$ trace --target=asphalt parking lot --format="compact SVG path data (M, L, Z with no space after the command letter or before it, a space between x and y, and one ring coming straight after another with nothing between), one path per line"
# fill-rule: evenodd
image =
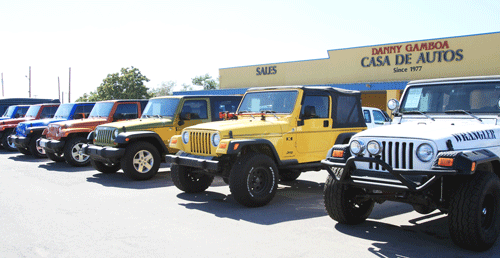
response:
M339 225L328 216L323 207L322 189L327 175L326 171L304 173L293 183L281 184L276 196L269 205L259 208L247 208L240 205L230 196L229 187L220 179L216 179L208 191L200 194L184 194L171 183L168 166L164 164L156 177L148 181L131 181L120 171L116 174L101 174L89 167L77 168L64 164L0 150L0 257L7 257L500 257L500 241L488 252L476 253L460 249L453 244L448 233L446 216L437 212L426 215L417 214L409 205L389 202L376 206L368 221L356 226Z

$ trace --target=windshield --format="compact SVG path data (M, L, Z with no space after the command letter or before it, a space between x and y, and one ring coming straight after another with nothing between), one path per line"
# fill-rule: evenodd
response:
M106 102L104 103L96 103L94 107L92 109L90 115L89 113L89 118L108 117L111 111L114 104L113 102Z
M74 106L74 104L61 104L54 115L54 118L68 118L71 113L71 111Z
M4 113L2 117L8 117L8 118L12 117L12 116L14 112L16 107L14 106L9 106L7 110Z
M42 106L36 105L32 106L28 109L28 110L26 114L26 117L36 117L41 107Z
M459 110L466 111L473 113L500 113L498 103L500 95L500 83L496 82L486 83L459 83L435 85L410 87L407 91L402 102L400 111L403 113L412 112L435 113L443 113L449 111L455 111Z
M290 113L293 111L298 94L298 91L267 91L265 92L255 92L247 93L243 99L239 109L237 113L259 113L263 112L280 113Z
M174 117L178 104L180 100L181 99L175 98L164 98L160 99L151 99L146 106L144 112L142 116L143 118L154 117Z

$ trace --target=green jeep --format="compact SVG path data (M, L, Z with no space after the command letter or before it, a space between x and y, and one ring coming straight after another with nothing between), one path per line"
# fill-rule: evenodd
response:
M90 156L92 166L97 170L103 173L114 173L121 168L128 177L135 180L146 180L155 176L165 155L169 153L175 153L177 149L168 147L170 139L173 135L179 134L183 128L201 123L220 120L219 112L236 110L242 96L167 96L150 99L140 119L110 123L97 126L95 130L88 135L89 144L82 146L82 153Z

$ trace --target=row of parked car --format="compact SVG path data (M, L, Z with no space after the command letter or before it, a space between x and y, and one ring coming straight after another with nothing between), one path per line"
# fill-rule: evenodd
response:
M335 221L346 224L357 224L367 219L374 205L388 200L410 203L418 213L427 214L437 209L450 215L449 226L453 241L462 247L474 250L486 250L492 246L500 231L500 145L497 138L500 133L500 76L481 77L429 80L410 82L402 95L401 102L391 99L389 106L395 116L393 121L381 110L361 107L360 92L328 87L289 86L251 88L242 96L167 96L144 100L116 100L93 103L71 103L59 105L43 104L30 106L24 117L0 120L0 136L4 148L39 157L46 156L56 162L64 161L74 166L84 166L89 164L102 173L115 173L120 169L133 180L146 180L155 176L162 162L171 163L171 178L176 187L187 193L200 193L210 187L215 176L221 177L229 186L233 198L243 206L254 207L266 205L274 198L279 181L294 181L302 172L326 169L329 175L325 185L325 209Z

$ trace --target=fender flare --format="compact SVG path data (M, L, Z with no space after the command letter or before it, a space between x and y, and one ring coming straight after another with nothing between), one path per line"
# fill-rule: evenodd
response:
M148 131L133 131L131 132L125 132L119 133L115 141L117 143L120 145L123 144L127 144L132 141L145 138L151 138L160 145L163 153L168 153L168 150L164 143L162 139L156 132ZM92 133L92 139L94 135ZM89 137L91 136L89 133ZM129 139L128 141L125 139Z
M471 170L473 163L476 163L476 167L481 164L488 163L494 161L500 162L500 158L494 153L487 149L478 149L480 150L475 150L453 151L443 152L439 153L434 162L433 168L442 168L438 163L439 158L452 158L453 162L452 169L457 170L459 174L466 175L471 175L475 173L475 169L474 171Z
M356 134L358 133L356 132L351 132L349 133L342 133L338 135L336 140L335 143L336 144L343 144L346 142L344 141L349 139Z
M247 139L243 140L233 140L228 144L227 149L227 154L229 155L233 155L237 154L242 151L245 147L257 145L264 145L270 148L271 152L272 150L273 159L277 161L277 165L279 166L283 165L283 163L280 159L278 154L274 146L269 140L265 139ZM238 144L238 146L235 150L235 144Z

